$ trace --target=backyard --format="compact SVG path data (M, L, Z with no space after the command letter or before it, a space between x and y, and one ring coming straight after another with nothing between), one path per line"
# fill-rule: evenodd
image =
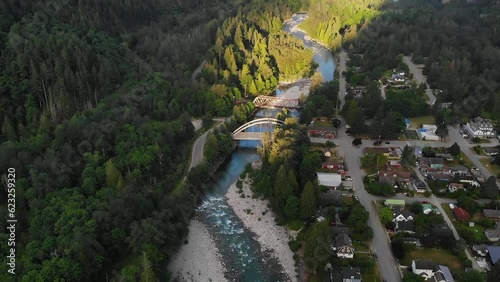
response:
M418 117L410 118L409 119L411 123L411 127L417 129L417 128L421 128L422 124L435 124L435 118L432 116L422 116Z
M478 243L486 241L486 238L484 234L484 227L478 224L476 224L472 227L467 224L469 223L463 223L455 220L453 213L448 204L442 204L442 207L449 218L452 222L456 228L459 235L469 243ZM475 217L477 221L477 216L475 216ZM473 218L471 221L475 220Z
M401 262L400 264L410 266L412 261L412 260L419 259L428 259L438 264L444 265L448 266L451 270L458 271L463 271L463 266L458 257L454 256L447 251L442 249L429 249L424 248L420 249L416 249L406 254L405 258Z
M494 175L499 175L500 173L500 167L496 165L490 163L490 159L488 158L484 158L486 159L480 159L480 161L483 165L485 167L489 170L488 171Z

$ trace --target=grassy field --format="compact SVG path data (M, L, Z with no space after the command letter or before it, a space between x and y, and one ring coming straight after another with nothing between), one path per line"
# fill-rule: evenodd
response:
M414 128L421 128L422 124L435 124L435 118L432 116L419 116L421 117L409 118L409 119L411 123L411 127Z
M411 261L415 259L429 259L435 262L435 263L448 266L451 270L458 271L463 271L463 267L458 257L456 257L449 253L448 251L440 249L417 249L406 254L405 259L401 261L401 265L407 265L407 266L411 265Z
M496 165L492 164L490 164L490 159L488 158L484 159L480 159L480 161L483 165L484 166L495 176L500 174L500 167Z

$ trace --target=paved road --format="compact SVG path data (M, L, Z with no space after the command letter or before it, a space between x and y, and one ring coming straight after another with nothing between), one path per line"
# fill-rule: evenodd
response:
M206 142L208 134L209 133L213 131L213 130L216 126L218 127L222 125L224 121L228 121L232 118L230 117L226 118L215 118L214 120L217 124L199 137L198 138L195 142L192 149L190 162L189 164L188 171L199 164L203 159L203 154L204 146Z
M426 80L426 78L423 74L421 68L414 64L409 56L404 56L403 58L403 62L407 64L409 68L411 73L412 73L415 80L416 80L417 84L425 83L427 85L426 94L428 97L428 101L427 101L430 105L434 105L435 101L436 103L436 98L429 86Z
M387 198L374 196L366 192L362 181L363 177L363 173L360 167L360 159L364 148L373 146L373 140L363 140L363 144L359 147L352 146L352 142L353 138L345 134L345 123L343 122L339 132L339 138L334 140L319 138L310 138L312 142L319 143L325 143L331 140L342 148L343 155L355 188L361 204L365 206L370 215L368 223L372 228L375 236L372 240L372 249L375 250L378 256L378 266L384 280L389 281L401 281L400 273L391 251L387 235L384 228L378 218L378 214L372 204L373 200L382 200ZM470 147L475 146L468 140L463 138L459 132L459 129L449 126L449 138L444 141L393 141L389 144L382 144L381 147L392 147L396 146L402 148L406 145L425 147L450 147L455 141L459 145L464 153L476 167L480 169L485 177L489 177L492 174L481 164L477 155L471 152ZM433 195L430 198L426 197L409 197L399 194L393 198L404 198L408 203L415 202L429 201L440 208L445 220L453 231L456 238L459 238L458 233L442 208L440 204L454 202L454 200L442 198L438 198ZM478 264L477 264L467 249L466 254L473 263L474 269L480 269ZM494 146L498 144L498 140L494 140L487 146ZM418 171L417 175L425 182L424 178ZM490 202L487 200L482 202Z
M345 102L346 85L345 77L343 76L343 72L346 71L346 63L347 55L343 48L339 54L339 64L338 68L340 80L339 81L339 96L340 104L339 108L340 110L343 106Z
M375 197L367 193L364 188L363 179L363 173L360 167L360 159L363 153L363 148L368 142L358 148L352 146L352 137L345 135L345 122L343 121L339 132L340 139L333 140L336 143L342 148L346 164L349 169L349 174L353 179L353 183L360 202L366 209L369 213L368 225L373 229L374 236L371 242L372 251L375 251L378 257L378 268L384 280L391 282L396 282L401 281L401 276L399 268L390 248L388 236L378 217L378 213L375 209L372 203ZM317 138L310 138L314 142L319 141L321 144L332 140Z

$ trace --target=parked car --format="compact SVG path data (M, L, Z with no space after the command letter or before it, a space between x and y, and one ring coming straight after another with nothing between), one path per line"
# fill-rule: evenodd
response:
M386 141L385 144L390 144L390 141Z
M378 259L378 257L376 253L373 253L373 257L376 262Z
M381 145L382 141L376 141L372 144L375 146L377 146Z

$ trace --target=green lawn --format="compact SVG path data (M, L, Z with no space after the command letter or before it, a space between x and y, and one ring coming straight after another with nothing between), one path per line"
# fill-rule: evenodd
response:
M496 165L492 164L490 164L490 159L488 158L484 159L480 159L480 161L483 165L484 166L495 176L500 174L500 167Z
M313 125L318 126L326 127L330 127L333 128L333 124L332 123L318 120L316 121L315 121Z
M473 164L467 156L462 152L461 152L459 157L454 159L452 162L448 162L447 165L447 166L451 166L462 165L470 169L470 168L474 166Z
M419 117L409 118L411 125L412 128L421 128L422 124L435 124L435 118L432 116L421 116Z
M430 249L425 248L421 249L417 249L406 254L405 258L401 262L402 265L410 266L412 260L417 259L428 259L434 261L435 263L448 266L451 270L458 271L463 271L463 267L458 257L454 256L445 250L439 249Z
M484 227L476 223L474 227L469 227L468 223L463 223L455 220L454 216L451 209L450 209L448 204L442 204L442 206L444 210L456 228L460 236L461 237L467 240L466 237L470 237L475 239L477 241L472 243L476 243L487 240L486 239L484 233ZM464 237L465 234L466 233L471 235L465 236Z

